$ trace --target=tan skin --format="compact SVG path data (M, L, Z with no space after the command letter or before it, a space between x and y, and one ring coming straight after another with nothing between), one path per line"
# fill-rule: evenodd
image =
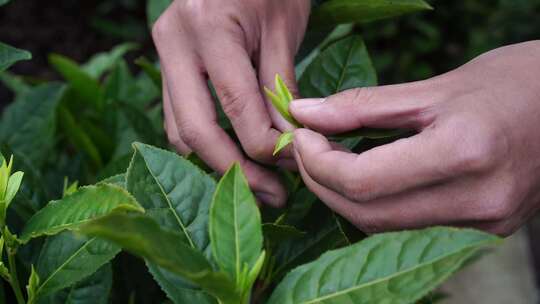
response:
M164 71L163 87L166 131L171 142L182 155L194 151L214 169L222 173L235 161L239 161L259 199L274 206L282 206L286 199L286 192L276 176L258 163L275 164L286 167L298 167L306 185L331 208L367 233L441 225L474 227L502 235L511 234L540 208L540 141L537 134L540 127L540 40L500 48L485 54L453 71L431 79L405 84L348 90L324 99L297 99L291 104L290 111L297 120L309 128L295 130L294 148L285 151L277 158L271 157L273 146L280 133L291 128L263 97L262 86L272 87L274 73L283 75L289 87L295 88L293 59L304 33L309 13L309 0L234 0L225 5L219 0L186 0L174 2L156 23L153 34ZM337 149L323 136L357 129L363 127L392 128L411 128L418 131L417 135L358 154ZM242 150L218 127L212 101L206 85L207 77L212 81L242 145Z

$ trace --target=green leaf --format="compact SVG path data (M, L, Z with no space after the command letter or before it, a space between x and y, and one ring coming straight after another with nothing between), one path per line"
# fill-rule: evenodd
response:
M319 43L312 49L310 51L301 61L296 64L295 68L295 72L297 79L300 79L303 74L305 70L318 56L326 47L336 41L348 36L353 32L354 28L354 24L343 24L335 27L329 34L325 35L324 39ZM305 33L308 35L309 31Z
M93 165L97 168L101 168L103 165L103 161L98 149L92 140L83 128L79 124L76 119L68 108L62 105L60 105L57 112L58 114L58 120L63 132L66 136L69 141L80 151L86 154L90 159Z
M40 284L40 278L33 265L31 267L31 273L26 287L28 298L28 303L34 303L34 302L36 298L38 285Z
M7 186L5 198L6 206L8 209L9 205L15 196L18 191L22 181L24 174L23 172L19 171L17 171L10 176L9 179Z
M112 184L125 189L126 187L126 182L125 184L126 176L125 174L118 174L116 175L110 176L100 181L98 184L104 183L108 184Z
M101 87L98 81L85 71L74 61L64 56L57 54L51 54L49 57L49 62L69 83L72 89L77 95L77 97L87 105L89 105L96 109L102 109L103 105L104 95Z
M127 189L146 210L147 214L154 219L164 228L184 234L189 244L193 247L203 251L209 246L208 221L210 206L215 187L215 181L190 162L174 153L147 145L139 143L133 143L135 152L127 174Z
M209 209L216 184L215 180L187 160L174 153L147 145L136 143L133 145L135 152L127 173L127 188L136 198L146 210L147 215L158 221L161 227L183 234L190 245L209 256L211 255L209 243L208 228ZM147 266L156 280L171 299L178 303L183 303L191 297L196 297L199 303L216 303L213 299L177 275L169 272L148 261Z
M268 304L307 303L405 303L413 303L433 289L454 272L479 249L498 243L500 238L477 231L437 227L424 230L381 234L373 236L349 247L325 253L315 261L297 268L288 274L278 286L269 300Z
M275 147L273 153L274 156L277 155L280 151L293 142L294 138L294 136L293 132L283 132L279 137L275 145Z
M95 79L99 78L104 73L108 71L128 52L138 48L138 45L134 43L124 43L115 47L110 51L96 54L86 63L82 66L82 70Z
M96 272L90 276L76 284L63 290L56 292L44 297L40 298L38 304L109 304L109 298L112 285L112 270L109 263L103 266Z
M144 210L127 191L119 187L108 184L101 184L99 185L82 187L75 193L60 200L51 202L32 217L25 226L21 234L20 238L23 243L27 242L32 238L38 237L44 235L53 235L65 230L71 230L76 229L82 224L90 220L104 216L116 210L129 211L144 212Z
M139 66L143 69L143 70L150 78L154 84L157 88L161 88L162 83L162 79L160 70L152 63L145 57L140 57L134 62Z
M292 239L284 240L278 244L274 251L274 255L276 259L276 265L275 276L279 277L293 268L304 263L313 261L326 251L338 248L348 244L348 241L343 234L336 222L330 210L322 205L316 204L302 220L299 229L305 231L305 235L301 237Z
M10 0L0 0L0 6L2 6L10 2Z
M262 229L265 241L270 241L274 243L277 243L281 241L300 238L306 235L306 233L300 230L293 226L276 224L272 223L266 223L262 225Z
M167 8L172 2L172 0L147 0L147 6L146 10L147 14L147 18L148 26L152 27L155 22L159 17Z
M152 123L148 117L140 110L126 103L121 103L119 106L121 111L124 115L132 129L133 129L138 136L140 140L146 143L156 145L161 145L160 137L156 131L153 127Z
M213 255L221 269L228 273L237 283L244 279L241 273L245 267L252 269L261 253L262 247L262 238L261 219L255 198L250 190L247 180L238 164L234 164L225 174L219 182L215 193L210 211L210 219L209 228Z
M338 41L330 45L323 51L319 55L306 69L299 81L299 88L303 97L326 97L347 89L361 87L372 86L377 84L377 80L376 73L365 45L361 37L356 35Z
M36 291L37 295L41 297L69 286L71 286L94 273L103 265L114 258L121 249L114 244L94 237L88 238L84 236L75 234L69 231L65 231L57 235L47 238L39 256L37 264L37 270L41 279L41 283Z
M12 91L15 95L17 97L28 92L31 88L31 86L25 82L25 80L20 76L12 74L6 71L2 72L0 72L0 82L4 84L5 87Z
M176 273L196 284L225 303L238 303L238 297L235 291L235 286L223 272L214 272L212 267L203 254L189 245L185 240L185 236L162 228L156 222L146 215L126 214L114 213L108 216L89 222L81 227L81 231L86 234L99 237L114 242L126 250L168 270Z
M22 60L30 60L33 56L27 51L15 48L8 45L0 42L0 72L5 70L15 63Z
M57 106L65 91L65 87L57 83L49 83L33 88L7 107L4 112L0 121L0 141L8 145L19 154L23 155L36 166L40 166L49 156L54 143L56 111Z
M429 4L422 0L330 0L317 7L311 14L310 19L310 25L317 27L328 26L346 23L364 23L398 16L409 13L433 9Z
M289 90L284 83L280 76L276 73L275 80L275 93L269 89L265 87L264 90L267 97L275 108L281 114L283 118L295 126L301 126L290 114L288 108L289 104L293 99L292 95Z

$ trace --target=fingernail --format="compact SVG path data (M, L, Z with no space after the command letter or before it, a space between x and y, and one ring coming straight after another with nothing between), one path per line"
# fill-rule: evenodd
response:
M320 105L326 100L323 98L309 98L305 99L300 99L294 100L292 101L290 106L299 109L316 106Z

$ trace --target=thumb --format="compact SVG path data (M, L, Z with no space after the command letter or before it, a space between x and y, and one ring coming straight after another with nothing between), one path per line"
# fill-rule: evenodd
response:
M428 110L442 96L429 81L421 81L407 84L350 89L323 99L302 99L294 100L290 105L289 110L296 120L307 127L326 134L336 134L364 127L381 128L401 128L422 129L431 121Z

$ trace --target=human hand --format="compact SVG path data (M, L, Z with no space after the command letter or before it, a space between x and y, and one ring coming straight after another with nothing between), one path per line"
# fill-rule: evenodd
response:
M184 155L194 151L211 167L219 173L224 173L234 161L239 162L258 198L274 206L282 205L286 199L286 192L275 175L255 162L247 159L231 138L218 126L214 104L207 85L208 78L212 81L225 112L229 118L245 152L250 158L261 163L289 166L295 163L290 150L280 154L280 159L272 157L273 146L281 132L292 128L265 100L262 93L263 86L273 87L274 75L278 73L283 76L288 87L295 91L294 56L303 38L308 19L310 7L310 0L233 0L225 2L217 0L186 0L173 2L157 21L152 32L162 65L165 126L169 141Z
M419 131L416 135L357 154L334 150L324 136L307 129L295 130L295 156L306 185L330 207L364 231L370 233L437 225L469 226L506 236L521 226L540 206L540 41L533 41L494 50L449 73L428 80L405 84L349 90L323 100L313 99L295 100L290 106L291 113L300 123L323 134L340 133L362 127L389 128L410 128Z

